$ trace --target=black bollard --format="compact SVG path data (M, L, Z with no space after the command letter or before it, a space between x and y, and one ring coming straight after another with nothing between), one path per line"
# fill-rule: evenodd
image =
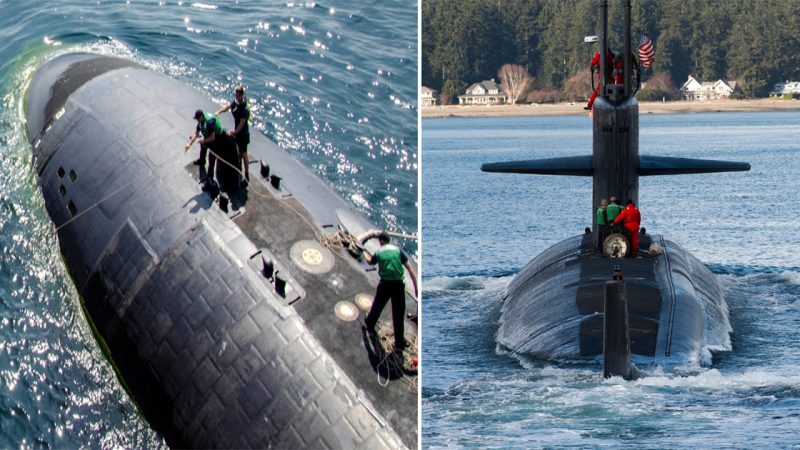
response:
M275 292L280 296L286 298L286 279L277 271L274 278L275 288Z
M262 178L267 179L269 177L270 171L270 166L262 161L260 163L260 174Z
M270 178L270 183L276 190L280 190L280 185L281 177L280 177L276 175L271 175Z
M266 278L272 278L274 271L274 265L273 261L269 258L262 255L262 271L261 269L262 275Z

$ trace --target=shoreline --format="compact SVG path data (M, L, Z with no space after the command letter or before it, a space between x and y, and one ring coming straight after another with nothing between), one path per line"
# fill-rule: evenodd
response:
M588 111L584 110L585 102L574 102L570 103L544 104L500 105L476 105L464 106L460 105L428 106L420 108L422 118L471 117L541 116L580 115L588 115ZM639 102L639 114L668 114L714 112L749 112L772 111L795 111L800 110L800 101L796 100L768 99L757 99L753 100L718 100L696 101L648 102Z

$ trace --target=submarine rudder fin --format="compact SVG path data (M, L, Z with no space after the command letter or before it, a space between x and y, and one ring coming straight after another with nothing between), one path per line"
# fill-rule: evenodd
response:
M611 281L606 282L604 286L603 354L603 375L605 379L615 376L620 376L627 380L639 378L640 374L631 362L631 352L629 318L627 303L627 293L623 274L616 268Z

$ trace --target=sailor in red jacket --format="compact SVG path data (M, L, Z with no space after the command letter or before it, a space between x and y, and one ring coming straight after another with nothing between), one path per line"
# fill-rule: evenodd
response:
M594 72L594 77L596 80L596 86L593 90L587 105L584 109L591 110L594 102L601 88L600 71L600 52L597 50L590 63L590 71ZM609 83L612 81L612 70L614 63L614 57L612 52L607 49L607 58L606 77Z
M622 222L624 226L628 231L631 237L631 251L629 252L629 256L636 257L638 248L639 232L641 218L640 211L635 206L632 200L629 199L626 203L626 207L617 217L614 221L615 224Z

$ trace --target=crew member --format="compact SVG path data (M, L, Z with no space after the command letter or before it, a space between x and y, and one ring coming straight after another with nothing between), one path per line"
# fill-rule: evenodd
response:
M250 110L246 99L244 95L244 86L237 86L234 91L234 100L227 105L218 110L215 114L218 115L226 111L230 110L234 119L234 130L228 132L229 135L233 137L236 143L240 165L244 161L244 176L247 184L249 181L249 160L247 150L248 145L250 141L249 130L249 126Z
M593 57L590 64L590 70L594 75L597 80L595 89L592 92L587 105L584 109L589 110L593 109L593 104L601 89L602 81L600 75L600 51L598 50ZM612 69L614 57L612 52L607 49L606 68L606 79L610 82L612 79Z
M597 242L596 246L602 253L602 244L605 237L606 231L606 224L608 223L607 216L607 201L605 198L601 200L600 207L596 211L596 220L598 227L598 231Z
M216 156L213 154L222 155L226 149L227 137L225 130L222 126L217 116L205 113L199 108L193 116L197 122L197 126L195 131L185 146L185 151L188 151L197 138L202 134L203 138L200 142L200 158L194 163L203 166L205 163L207 149L211 149L213 153L208 156L208 164L207 175L209 180L214 180L214 171L216 163Z
M613 64L613 82L616 84L624 84L624 66L623 55L619 54L615 56Z
M624 78L625 74L624 67L623 54L618 54L615 58L613 64L613 82L616 84L624 84ZM635 57L631 56L630 60L631 64L631 68L632 74L634 71L633 77L638 80L639 78L639 63ZM638 90L638 87L635 88Z
M618 215L614 221L614 223L622 223L629 233L631 240L631 250L628 255L631 257L636 257L638 248L639 232L641 218L640 211L635 206L632 200L629 199L626 203L626 208Z
M375 326L381 314L389 299L392 303L392 317L395 345L395 351L401 351L405 348L404 329L405 303L404 266L408 271L414 287L415 296L417 296L417 285L416 274L407 257L398 247L390 243L390 236L384 231L378 237L381 247L372 255L366 254L366 260L370 265L378 264L380 280L378 284L373 302L365 321L368 332L375 335Z
M608 203L606 210L606 218L607 230L609 233L620 232L616 230L620 226L615 226L613 222L623 209L617 202L616 196L611 196Z

